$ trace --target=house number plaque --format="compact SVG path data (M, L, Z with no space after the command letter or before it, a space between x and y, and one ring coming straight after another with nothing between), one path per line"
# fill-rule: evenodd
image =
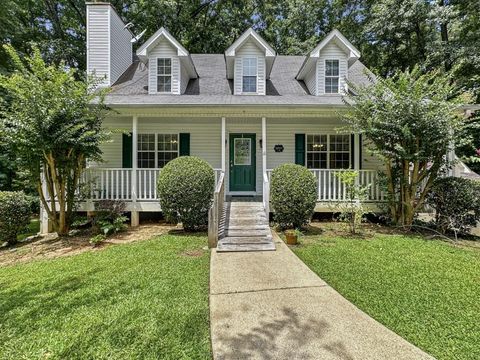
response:
M278 144L274 146L274 151L277 152L283 152L284 148L284 146L280 144Z

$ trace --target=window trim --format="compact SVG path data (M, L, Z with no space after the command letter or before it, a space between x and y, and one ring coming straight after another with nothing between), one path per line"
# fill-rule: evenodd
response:
M324 94L332 95L341 93L340 84L340 59L336 58L327 58L325 59L324 60L324 90ZM337 61L338 63L338 75L336 76L327 75L327 61ZM335 79L336 77L337 81L337 87L338 91L336 92L326 92L327 88L326 79L328 78Z
M242 92L240 93L247 95L253 95L258 94L258 56L243 56L242 59ZM244 91L244 77L247 75L244 75L244 60L247 59L254 59L256 63L255 64L255 71L256 69L255 76L255 90L254 92L250 92ZM252 75L248 75L248 77L253 77Z
M142 170L154 169L158 170L159 169L163 169L158 167L158 135L176 135L177 137L177 144L178 142L177 151L177 157L181 156L180 155L180 133L171 131L169 133L168 131L164 132L146 131L142 131L144 132L138 132L137 137L137 169ZM152 133L155 137L155 148L154 150L146 151L141 151L144 152L149 152L153 151L155 152L154 163L155 166L152 168L147 168L139 167L138 164L138 137L141 135L152 135ZM176 152L172 150L167 152ZM164 152L166 151L161 151Z
M352 169L353 162L352 157L352 143L351 134L342 134L330 132L318 133L305 133L305 167L312 170L343 170ZM312 151L308 151L308 136L321 136L323 135L327 136L327 141L326 145L328 149L322 153L327 153L326 162L326 168L308 168L308 153L316 153ZM348 137L348 141L349 167L341 169L334 169L330 167L330 153L348 153L345 151L330 151L330 137L336 135L343 135Z
M173 93L173 58L171 57L159 56L155 58L156 64L156 75L155 73L156 79L156 93L161 94L169 94ZM169 59L170 61L170 91L158 91L159 84L159 80L158 82L160 76L161 76L165 77L169 75L160 75L158 72L159 67L158 66L158 62L159 58L164 60Z

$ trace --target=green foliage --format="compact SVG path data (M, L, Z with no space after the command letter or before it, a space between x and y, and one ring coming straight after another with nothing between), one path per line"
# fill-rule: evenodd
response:
M98 234L90 238L89 242L92 246L96 246L103 242L107 239L107 235L103 234Z
M110 235L119 232L124 231L128 226L124 223L129 219L123 214L125 213L126 203L120 200L102 200L95 203L95 208L96 214L95 216L94 227L98 227L102 234L106 235Z
M480 220L480 182L468 179L453 177L444 177L436 180L428 197L428 202L435 210L435 221L438 230L445 234L449 229L455 233L465 233Z
M271 177L270 197L275 220L281 228L299 228L307 224L310 220L313 214L317 199L317 186L316 179L312 172L303 166L292 164L284 164L273 170Z
M158 178L158 194L163 214L170 222L181 222L185 230L194 231L206 226L208 221L208 212L213 200L215 176L214 171L210 165L204 160L197 157L189 156L183 156L170 161L161 171Z
M357 86L350 84L354 93L347 96L346 102L352 106L344 118L350 125L352 131L362 133L370 146L370 151L384 161L390 212L394 223L410 226L415 214L423 205L427 194L440 171L453 165L452 158L445 156L454 142L465 140L460 137L466 126L463 116L457 111L459 104L466 103L471 100L467 94L455 95L455 88L450 79L437 71L423 74L417 66L412 71L398 72L393 76L385 79L378 78L368 86Z
M16 70L9 76L0 76L0 89L7 93L0 104L0 131L10 150L14 152L23 169L28 170L55 230L61 235L67 234L75 207L75 193L78 188L80 176L88 160L100 160L101 156L100 144L109 139L110 132L102 128L102 121L107 112L103 102L104 92L91 92L95 83L75 80L76 71L72 69L66 70L65 64L49 65L45 63L38 48L34 46L31 56L22 57L10 46L5 44L4 49L9 55ZM41 175L45 176L47 192L57 199L58 207L53 206L53 201L47 202L47 198L41 186Z
M6 241L10 244L15 244L17 241L17 235L26 230L27 225L30 223L30 218L31 214L30 203L23 192L0 192L0 241L2 242Z
M364 208L363 202L367 197L367 193L370 186L360 186L357 181L359 175L358 171L350 170L345 170L334 172L334 176L338 178L345 188L346 198L342 201L336 202L334 207L332 210L336 211L340 210L339 220L347 224L351 233L356 235L367 211Z

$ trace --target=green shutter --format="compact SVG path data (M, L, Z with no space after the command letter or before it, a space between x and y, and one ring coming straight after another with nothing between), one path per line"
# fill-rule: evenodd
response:
M354 168L355 150L355 137L353 133L351 136L351 166L349 166L353 169ZM359 134L359 160L360 158L359 165L359 170L363 169L362 168L362 134Z
M128 134L122 134L122 167L125 168L132 168L132 133Z
M180 133L180 156L189 156L190 154L190 133Z
M362 146L363 148L362 134L359 134L359 160L360 158L359 165L359 170L363 169L362 168Z
M305 134L295 134L295 164L296 164L304 166L306 165L305 158L306 149L305 138Z

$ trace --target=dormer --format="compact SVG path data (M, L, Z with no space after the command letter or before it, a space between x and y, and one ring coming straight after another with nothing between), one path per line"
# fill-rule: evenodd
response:
M340 95L348 92L346 80L348 76L348 69L354 62L360 58L360 52L337 30L333 30L309 53L301 68L296 76L297 80L303 80L312 95Z
M194 79L198 77L195 67L189 53L166 29L162 27L145 42L137 51L137 55L142 62L148 65L148 90L149 94L184 94L190 79Z
M269 79L271 70L272 69L276 54L272 47L259 35L251 28L250 28L240 36L225 52L227 78L233 81L234 95L265 95L266 91L266 80Z

